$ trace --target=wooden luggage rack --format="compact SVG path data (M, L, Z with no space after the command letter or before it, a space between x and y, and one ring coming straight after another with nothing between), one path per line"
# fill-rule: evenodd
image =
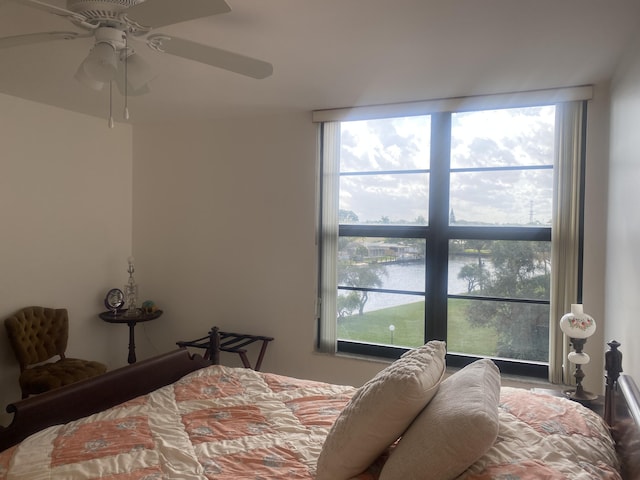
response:
M275 339L271 337L220 331L217 327L213 327L209 334L204 337L189 341L179 341L175 343L180 347L192 347L206 350L202 356L215 364L219 364L219 351L237 353L240 357L244 367L253 369L259 372L268 344ZM262 342L258 356L254 366L252 367L247 355L247 351L245 347L256 342Z

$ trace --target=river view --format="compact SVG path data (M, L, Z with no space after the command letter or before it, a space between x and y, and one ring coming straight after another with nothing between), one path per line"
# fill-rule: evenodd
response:
M387 274L381 277L384 289L408 290L421 291L425 291L425 273L424 264L420 263L396 263L386 265L386 270ZM369 299L364 310L366 312L413 302L421 300L421 297L402 295L378 293L369 293ZM460 270L465 264L474 262L473 258L462 256L457 257L451 257L449 260L448 281L450 293L466 293L467 289L467 284L465 280L458 279L458 274Z

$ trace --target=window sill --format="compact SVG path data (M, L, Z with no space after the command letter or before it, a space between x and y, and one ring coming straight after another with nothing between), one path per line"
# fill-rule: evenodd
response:
M525 389L531 389L536 388L549 389L558 388L558 386L554 385L547 381L539 378L506 374L501 373L501 386ZM447 367L446 376L449 376L460 370L459 368Z
M501 373L501 382L502 386L527 389L538 388L550 388L548 389L558 388L558 386L550 383L546 380L540 378ZM386 366L390 365L394 360L375 356L342 352L338 352L331 354L323 353L315 350L313 354L324 355L329 355L338 358L374 363L380 364ZM445 378L460 370L459 368L447 366L445 374Z

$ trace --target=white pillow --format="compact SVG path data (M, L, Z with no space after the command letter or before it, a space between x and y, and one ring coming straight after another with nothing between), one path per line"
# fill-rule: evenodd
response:
M456 478L487 451L496 440L499 426L499 417L498 408L500 392L500 374L496 365L487 358L472 363L443 381L436 395L423 411L419 414L400 440L382 469L379 480L423 480L427 471L429 480L443 480Z
M367 469L374 460L405 431L414 418L427 404L435 394L444 374L446 347L445 343L440 341L431 341L423 346L408 352L386 368L357 390L353 397L338 417L327 437L317 463L316 480L343 480L352 478Z

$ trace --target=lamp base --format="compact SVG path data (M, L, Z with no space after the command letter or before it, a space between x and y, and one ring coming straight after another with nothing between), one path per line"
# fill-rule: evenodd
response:
M563 391L565 397L571 400L581 403L590 403L598 398L598 395L592 393L585 390L581 388L574 390L567 390Z

